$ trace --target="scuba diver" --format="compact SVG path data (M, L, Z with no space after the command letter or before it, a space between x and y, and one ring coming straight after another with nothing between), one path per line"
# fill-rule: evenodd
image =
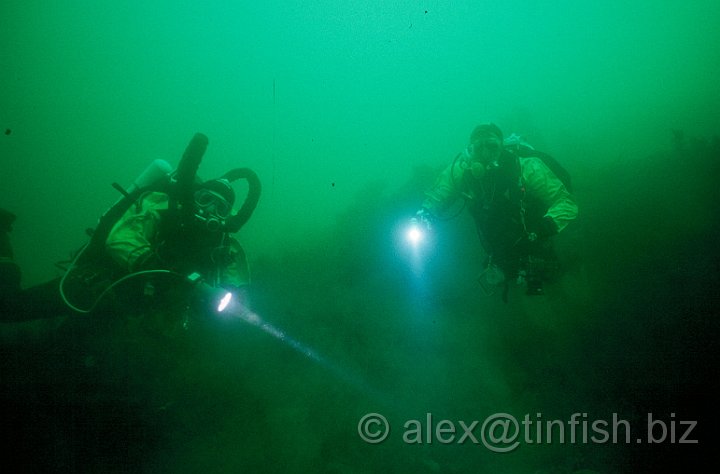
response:
M0 209L0 301L5 299L16 293L20 290L20 286L21 272L13 257L13 252L10 240L9 234L12 230L12 226L17 217L11 212L4 209Z
M62 301L57 290L58 286L57 279L28 288L22 288L21 283L22 274L21 269L14 259L10 236L16 218L15 214L4 209L0 209L0 322L16 322L34 319L38 319L65 314L67 310Z
M228 292L239 294L249 284L250 278L246 256L238 241L232 236L246 224L257 206L261 191L260 181L255 173L247 168L232 169L217 179L203 181L198 178L197 171L208 144L208 138L197 133L189 144L176 170L163 160L155 160L126 191L116 183L112 185L123 195L100 219L88 242L75 256L61 279L53 282L53 302L59 301L75 312L90 313L102 302L116 303L124 311L157 307L169 311L188 308L205 310L206 300ZM3 298L11 303L4 307L15 312L9 319L19 320L53 316L56 314L38 315L38 310L27 311L27 305L18 303L16 298ZM240 208L234 214L235 194L231 183L244 178L248 184L248 192ZM61 311L58 304L45 306L45 313ZM19 298L26 303L30 297Z
M441 218L457 200L462 198L475 223L481 243L487 255L485 269L478 280L486 293L492 293L499 287L503 287L503 300L507 300L508 282L513 279L524 282L529 295L543 295L543 282L552 279L557 270L557 262L551 237L565 229L568 224L577 218L578 208L569 190L569 176L551 157L535 150L518 136L513 135L504 141L502 132L495 124L489 123L476 126L470 136L469 144L438 177L433 187L427 191L421 210L417 212L414 222L429 229L433 221Z

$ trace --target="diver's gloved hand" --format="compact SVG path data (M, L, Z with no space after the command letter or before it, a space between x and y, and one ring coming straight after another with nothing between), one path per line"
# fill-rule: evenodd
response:
M545 216L541 221L540 226L536 230L536 232L532 232L528 233L527 238L528 242L533 242L547 238L554 235L558 233L558 229L557 226L552 218Z
M412 223L418 225L429 232L432 228L432 216L428 210L422 207L411 220Z

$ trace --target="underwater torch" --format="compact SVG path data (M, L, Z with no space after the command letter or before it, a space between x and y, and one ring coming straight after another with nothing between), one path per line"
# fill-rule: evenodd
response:
M413 248L417 248L421 244L425 237L425 234L419 222L416 218L412 218L409 226L406 232L406 240Z
M428 211L421 209L410 221L410 223L406 230L405 235L406 240L415 251L426 241L431 230L431 224Z
M431 216L427 210L421 209L407 223L407 221L398 228L396 244L402 255L406 256L414 273L419 276L423 273L424 261L431 249L433 237L432 233Z
M194 272L187 276L187 280L193 285L196 296L196 300L203 312L216 313L222 313L227 310L233 300L233 294L225 289L213 287L205 282L199 273Z

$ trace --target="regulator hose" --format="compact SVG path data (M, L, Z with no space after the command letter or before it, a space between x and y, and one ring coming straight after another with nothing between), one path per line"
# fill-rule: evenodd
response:
M245 179L248 183L248 193L241 207L235 214L228 218L225 227L226 231L232 233L238 232L247 222L252 215L258 203L261 193L261 183L256 173L248 168L238 168L229 171L220 178L232 182L238 179Z

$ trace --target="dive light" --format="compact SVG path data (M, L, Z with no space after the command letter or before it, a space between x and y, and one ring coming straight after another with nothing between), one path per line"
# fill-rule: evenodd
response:
M417 218L412 218L409 227L407 228L405 236L407 241L413 248L417 248L425 239L425 232Z
M197 300L202 310L217 313L221 313L229 307L233 299L233 294L225 289L213 287L205 282L199 273L194 272L187 276L187 280L194 286L194 292L197 296Z
M405 231L405 238L412 248L416 250L428 239L429 235L428 235L431 230L431 223L428 211L421 208L411 220L409 225Z

